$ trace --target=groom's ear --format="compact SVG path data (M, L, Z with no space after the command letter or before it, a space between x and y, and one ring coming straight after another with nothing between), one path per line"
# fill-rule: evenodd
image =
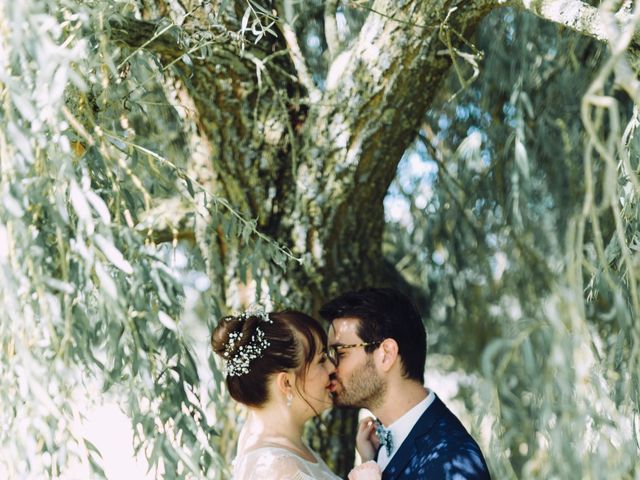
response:
M382 370L386 372L390 371L393 366L398 360L398 346L397 342L393 339L387 337L381 344L379 348L380 353L379 358L379 365Z

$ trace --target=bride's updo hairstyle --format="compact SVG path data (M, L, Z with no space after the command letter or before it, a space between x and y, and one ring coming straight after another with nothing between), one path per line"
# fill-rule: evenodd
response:
M320 324L310 316L298 311L283 311L266 314L247 314L223 317L212 332L211 340L213 351L227 362L226 384L233 399L248 406L261 407L269 400L268 383L272 375L287 370L294 370L303 381L308 368L318 352L318 348L323 348L327 341L326 333Z

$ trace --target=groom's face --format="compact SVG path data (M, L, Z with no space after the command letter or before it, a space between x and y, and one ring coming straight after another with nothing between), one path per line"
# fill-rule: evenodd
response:
M333 394L334 404L338 406L362 407L370 409L375 408L381 401L386 391L386 384L376 368L374 357L372 353L367 353L364 347L359 346L348 348L337 348L338 363L332 378L331 390ZM328 333L328 343L330 347L353 346L364 342L358 334L359 320L350 316L333 320Z

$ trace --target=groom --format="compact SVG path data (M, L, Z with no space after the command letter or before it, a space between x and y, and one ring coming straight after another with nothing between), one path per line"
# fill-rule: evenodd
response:
M371 288L343 294L321 307L320 314L331 323L328 336L330 356L336 364L336 370L332 377L331 388L336 406L368 408L380 421L378 437L382 439L377 461L383 471L382 480L439 479L490 479L486 462L477 444L457 418L434 393L423 386L426 351L426 333L420 316L410 300L398 291L386 288Z

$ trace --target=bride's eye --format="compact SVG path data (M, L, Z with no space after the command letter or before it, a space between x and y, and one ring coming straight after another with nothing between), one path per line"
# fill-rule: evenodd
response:
M320 357L319 362L321 364L325 363L328 359L327 354L323 352Z

